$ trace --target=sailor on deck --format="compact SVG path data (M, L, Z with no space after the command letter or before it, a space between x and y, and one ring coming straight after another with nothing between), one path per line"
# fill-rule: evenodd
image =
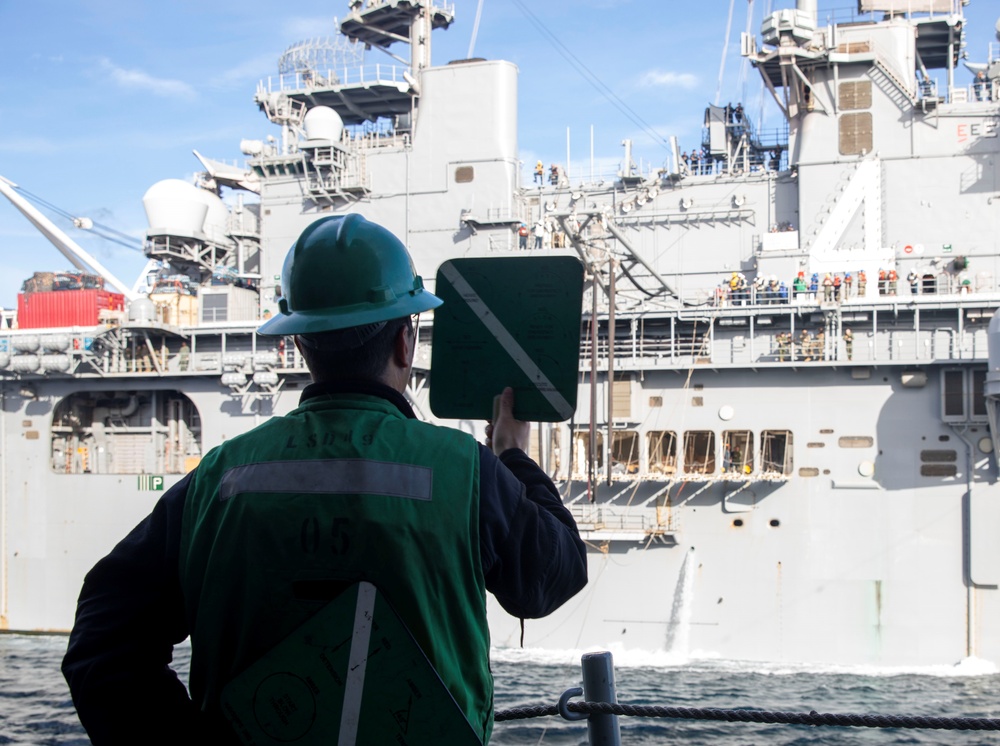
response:
M985 72L981 70L976 73L974 88L975 97L977 101L983 101L988 98L986 94L987 84Z
M261 335L293 336L315 382L303 390L299 407L211 450L196 469L164 494L149 516L86 576L63 668L80 717L94 744L239 743L223 717L222 692L225 686L354 582L366 580L393 606L480 739L488 741L493 725L493 694L486 609L486 590L514 617L544 617L584 587L587 575L585 549L573 520L547 475L526 455L530 425L513 418L513 391L505 390L483 446L466 433L418 421L405 397L416 345L412 316L441 305L441 300L425 290L402 243L387 230L356 215L321 218L305 230L284 260L279 313L260 328ZM172 647L191 635L190 695L171 668ZM349 640L354 618L345 621Z
M807 286L803 270L799 271L793 282L793 291L795 299L798 300L807 293Z

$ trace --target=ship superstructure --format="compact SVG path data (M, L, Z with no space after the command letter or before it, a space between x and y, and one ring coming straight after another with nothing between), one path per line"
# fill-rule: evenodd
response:
M466 60L435 66L429 57L432 32L453 23L454 9L426 0L351 2L339 38L295 44L281 58L278 75L259 83L255 101L280 134L243 143L246 169L205 158L197 185L168 179L147 192L147 255L156 262L142 295L96 325L0 330L3 533L3 625L14 630L67 628L83 572L147 512L157 493L192 468L212 445L294 407L308 376L290 340L264 341L252 332L276 307L281 261L298 232L321 215L358 212L406 238L420 274L430 282L441 262L456 256L572 252L587 268L578 408L572 421L534 429L532 453L558 481L591 550L591 585L553 617L526 623L525 646L563 649L614 645L755 660L897 664L951 663L972 655L1000 662L1000 553L992 536L1000 522L992 401L1000 395L989 358L990 322L1000 302L1000 62L991 59L964 85L962 3L949 0L860 0L857 11L821 27L814 1L775 11L741 46L783 115L784 126L762 131L737 106L707 107L698 152L673 151L664 167L650 171L634 166L628 142L618 178L602 183L568 179L557 167L532 186L521 186L517 139L517 69L507 61ZM426 324L409 397L427 419L431 325ZM491 607L494 644L518 645L521 624Z

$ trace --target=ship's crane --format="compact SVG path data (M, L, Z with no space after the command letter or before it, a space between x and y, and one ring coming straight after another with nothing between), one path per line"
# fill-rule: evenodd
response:
M139 296L134 291L75 242L17 192L17 185L0 175L0 193L5 197L79 270L102 275L119 293L120 291L130 302Z

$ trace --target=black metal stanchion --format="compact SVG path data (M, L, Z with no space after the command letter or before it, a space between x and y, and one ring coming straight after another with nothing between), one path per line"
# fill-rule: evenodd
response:
M582 657L584 696L587 702L601 702L617 704L617 699L612 656L610 652L586 653ZM589 746L621 746L621 740L618 716L607 714L591 713L588 719Z

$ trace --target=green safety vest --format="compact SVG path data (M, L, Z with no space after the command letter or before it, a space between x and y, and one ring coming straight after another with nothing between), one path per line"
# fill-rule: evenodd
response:
M480 737L486 742L492 729L493 680L490 671L485 589L479 546L479 460L476 440L464 433L407 418L391 403L378 397L355 394L333 394L312 398L284 417L277 417L209 452L194 473L187 492L180 550L180 575L192 645L190 688L194 702L204 710L218 709L220 691L232 679L327 604L343 588L361 579L373 583L395 608ZM355 619L344 619L345 636L349 638Z

